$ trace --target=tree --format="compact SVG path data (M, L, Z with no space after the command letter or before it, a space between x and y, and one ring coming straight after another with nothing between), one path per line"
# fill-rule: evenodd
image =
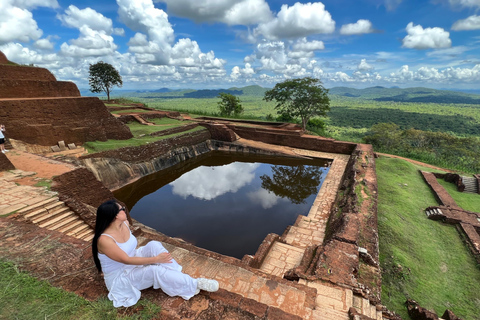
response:
M274 100L278 103L275 107L278 114L289 115L293 118L300 118L302 123L303 130L305 130L309 119L315 116L326 116L326 112L330 109L330 100L328 96L328 89L325 89L319 79L308 77L288 80L276 84L274 88L265 92L264 101L270 101Z
M296 166L272 166L272 178L266 174L259 177L262 181L261 185L263 189L273 192L276 196L289 199L292 203L297 204L305 203L305 200L310 196L317 193L321 178L323 172L320 167L301 165Z
M99 93L103 91L107 94L108 102L110 99L110 93L114 86L122 87L123 83L122 78L117 70L111 65L102 61L100 61L95 64L90 64L89 71L89 79L90 91L95 93Z
M218 97L222 100L218 102L218 106L220 110L220 114L223 116L229 116L233 113L236 116L243 112L244 110L241 104L241 102L239 98L231 94L225 93L219 93Z

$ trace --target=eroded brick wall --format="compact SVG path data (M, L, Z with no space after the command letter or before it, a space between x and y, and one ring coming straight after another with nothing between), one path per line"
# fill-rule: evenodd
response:
M47 146L55 145L59 140L68 143L82 143L88 141L105 141L109 139L128 139L133 136L128 128L109 113L102 102L97 97L79 97L75 98L63 98L0 100L0 122L6 125L8 137L15 139L25 141L29 143Z
M10 161L5 155L6 154L0 153L0 173L1 171L14 170L15 168L14 166Z
M0 64L0 79L21 80L47 81L56 81L56 79L52 73L48 70L44 68L33 67L27 66L18 66L12 65Z
M0 96L2 99L9 98L28 98L51 97L80 97L80 93L76 85L72 82L48 81L22 80L14 79L0 79Z
M95 177L92 172L85 168L81 168L65 173L59 176L54 177L53 181L52 190L59 192L59 198L63 201L71 208L88 224L93 228L95 225L95 212L91 212L94 210L101 204L106 201L114 198L114 194L99 181Z
M8 64L9 62L5 55L4 56L3 52L0 51L0 64Z
M346 154L351 154L356 146L356 144L347 142L336 141L332 139L328 139L320 137L314 136L303 135L299 132L287 132L274 129L266 129L228 125L229 128L231 129L242 138L254 140L272 144L292 147L323 152Z

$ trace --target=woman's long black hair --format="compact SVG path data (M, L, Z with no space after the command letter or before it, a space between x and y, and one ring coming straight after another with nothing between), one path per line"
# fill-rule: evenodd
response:
M92 240L92 253L95 264L99 272L103 272L101 266L98 256L98 239L105 230L114 220L120 210L119 206L115 200L110 200L105 202L98 207L96 217L95 234Z

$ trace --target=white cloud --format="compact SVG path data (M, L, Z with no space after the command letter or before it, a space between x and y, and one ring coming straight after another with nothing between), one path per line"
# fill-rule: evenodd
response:
M307 41L307 38L303 38L299 40L293 45L293 51L305 51L303 52L309 51L313 51L324 50L325 48L324 43L321 41L315 40L311 41Z
M118 13L121 21L131 29L148 35L149 41L153 42L161 48L165 49L171 46L174 40L174 31L168 19L168 15L162 10L154 7L152 0L117 0L118 7ZM163 52L157 55L156 57L158 61L165 61L160 56Z
M87 26L89 29L97 31L104 31L110 34L113 32L112 23L111 19L108 18L90 8L80 9L73 5L70 5L66 11L65 9L65 14L57 15L57 18L63 22L66 26L79 29L84 26Z
M39 6L53 8L59 7L56 0L49 0L45 1L35 0L2 0L0 3L0 44L4 43L8 43L13 41L28 42L32 40L37 40L42 36L43 32L38 26L36 21L34 20L32 12L28 9L33 9Z
M372 24L369 20L361 19L356 22L357 23L346 24L342 26L340 30L340 34L347 35L354 35L370 33L374 32L373 27L372 29Z
M359 71L369 71L374 69L374 67L367 63L366 60L367 59L362 59L360 63L358 64L357 69Z
M312 34L331 33L335 30L335 22L332 18L330 13L325 10L324 4L320 2L303 4L297 2L292 6L282 5L281 9L276 18L266 23L262 23L255 29L255 33L271 40L280 39L305 37Z
M273 17L268 4L265 0L204 0L200 1L182 0L159 0L166 3L168 12L174 15L191 19L198 23L203 22L222 22L231 25L250 25L268 21Z
M480 0L449 0L449 3L454 7L480 7Z
M261 205L263 209L267 209L271 208L276 205L279 201L286 200L276 196L273 192L268 191L262 188L261 188L256 191L247 193L247 197L249 198L252 203Z
M122 28L114 28L113 30L113 34L120 36L125 36L125 30Z
M431 28L424 28L420 25L414 26L412 21L407 25L406 30L408 34L403 40L403 47L417 49L431 49L446 48L451 47L450 33L441 28L437 27Z
M65 11L65 14L57 15L57 18L63 22L66 26L79 29L80 34L79 38L69 40L69 44L64 42L60 48L60 54L67 56L78 57L86 57L91 56L93 57L113 55L117 47L111 34L113 33L112 20L90 8L80 9L72 5Z
M436 68L428 67L421 67L416 71L411 71L408 65L404 65L397 72L391 73L387 80L390 82L407 83L414 81L436 83L452 83L452 81L471 83L474 83L480 81L480 63L471 68L455 68L451 67L440 70Z
M255 170L261 165L257 163L245 163L235 162L228 165L217 167L199 167L185 174L170 184L173 188L172 190L173 194L186 198L192 196L199 199L210 200L214 199L219 196L229 192L235 192L252 181L255 176Z
M255 74L255 70L252 67L250 63L245 63L245 68L241 68L237 66L234 66L230 75L231 78L235 80L239 79L240 78L249 78L253 75Z
M13 5L14 6L21 8L32 8L41 7L58 8L59 6L57 0L2 0L2 2L9 3Z
M48 39L38 39L34 44L35 47L42 50L51 50L54 48L54 44Z
M473 15L469 17L468 18L456 21L452 26L452 30L458 31L467 30L476 30L480 29L480 16L474 15Z

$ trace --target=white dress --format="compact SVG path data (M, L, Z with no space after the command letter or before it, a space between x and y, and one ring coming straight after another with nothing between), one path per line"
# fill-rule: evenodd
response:
M197 280L181 272L182 268L174 259L169 263L146 265L127 265L113 260L104 254L98 253L98 257L100 261L104 275L105 283L109 292L108 297L113 303L114 307L129 307L136 304L140 298L140 291L153 286L154 289L162 289L168 296L179 296L186 300L194 296L197 288ZM155 256L163 252L168 252L159 241L151 241L146 245L137 249L137 240L134 235L130 232L130 237L126 242L122 243L117 242L113 237L107 234L103 234L113 239L121 249L131 257L148 257Z

